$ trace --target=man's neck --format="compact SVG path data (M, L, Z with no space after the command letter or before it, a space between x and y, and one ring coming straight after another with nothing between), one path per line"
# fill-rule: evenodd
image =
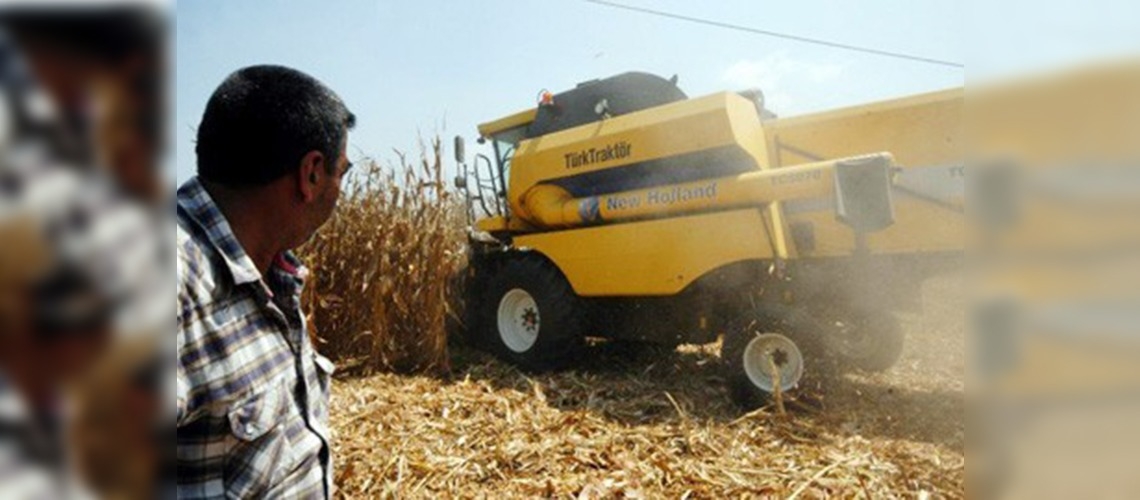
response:
M285 249L274 236L276 231L272 215L272 209L266 210L269 205L256 201L263 196L259 193L239 193L203 180L203 185L225 218L238 242L262 275L266 275L276 256Z

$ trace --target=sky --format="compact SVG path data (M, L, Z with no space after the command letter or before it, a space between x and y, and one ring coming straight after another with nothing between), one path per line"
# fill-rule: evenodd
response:
M679 77L679 86L690 96L760 87L776 114L786 116L960 86L967 75L963 69L858 53L621 10L580 0L394 1L364 0L186 0L176 3L176 178L180 183L194 174L194 132L210 93L231 72L247 65L271 63L291 66L317 77L342 96L359 121L349 140L349 158L391 159L395 150L415 153L419 137L465 135L469 156L475 152L476 125L533 106L540 90L562 91L580 82L634 70ZM1003 60L1031 61L1020 51L1031 41L1005 21L1032 31L1035 19L1024 19L1040 2L977 11L979 5L955 0L789 1L722 0L717 2L616 0L621 3L756 28L944 60ZM966 42L963 25L980 17L996 28ZM1096 16L1135 15L1140 9L1122 2L1122 11L1096 11ZM1050 36L1054 44L1063 45L1064 36ZM1102 33L1108 45L1123 43Z

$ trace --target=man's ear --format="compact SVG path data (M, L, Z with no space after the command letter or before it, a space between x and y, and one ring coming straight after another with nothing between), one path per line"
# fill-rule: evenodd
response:
M324 157L322 153L318 151L311 151L302 158L297 179L299 192L303 201L307 203L311 202L316 199L318 192L318 187L322 181L322 176L327 175L324 165Z

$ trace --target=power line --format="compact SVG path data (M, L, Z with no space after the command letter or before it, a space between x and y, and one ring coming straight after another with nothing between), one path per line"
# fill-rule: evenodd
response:
M964 68L963 64L956 62L870 48L840 43L759 29L722 22L676 14L667 12L621 4L602 0L582 0L586 2L608 7L648 14L717 27L806 43L841 49L938 65L959 68Z

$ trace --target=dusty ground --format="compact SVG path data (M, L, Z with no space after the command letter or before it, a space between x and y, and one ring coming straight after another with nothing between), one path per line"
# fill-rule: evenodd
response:
M351 498L424 497L728 498L733 497L958 498L964 496L964 341L962 283L956 276L929 280L923 291L924 313L899 315L909 335L901 362L886 373L844 375L816 382L788 405L790 416L781 419L767 409L745 415L733 406L722 386L715 349L684 347L673 352L635 351L597 345L584 366L564 373L529 376L477 352L461 349L453 353L453 374L448 379L386 375L338 380L334 385L332 411L339 496Z

